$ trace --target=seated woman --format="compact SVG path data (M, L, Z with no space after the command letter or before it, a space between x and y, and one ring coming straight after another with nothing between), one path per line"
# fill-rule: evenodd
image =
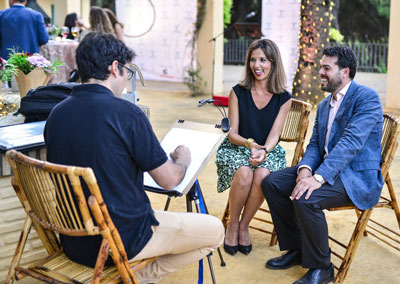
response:
M218 178L218 191L222 192L230 187L229 198L230 216L226 231L224 250L233 256L238 250L247 255L252 249L249 231L249 224L262 203L264 198L261 188L261 182L269 173L286 167L285 151L278 143L281 132L291 105L291 95L285 90L286 78L278 46L272 41L267 39L259 39L250 44L247 52L245 66L245 78L241 83L234 86L229 95L229 116L232 130L218 149L216 162ZM239 217L244 207L242 218Z
M119 40L123 41L123 33L124 25L120 22L118 20L114 13L109 9L107 8L103 8L109 18L110 21L113 29L114 31L114 33Z
M78 19L78 17L76 13L71 13L66 15L64 25L65 26L69 28L69 32L67 36L67 39L74 39L74 36L72 34L72 28L75 27L76 27L76 23Z
M114 34L114 30L113 29L110 21L105 11L101 8L96 6L92 6L90 10L89 17L90 28L82 31L80 35L80 40L82 40L88 33L93 31L106 33L110 33Z

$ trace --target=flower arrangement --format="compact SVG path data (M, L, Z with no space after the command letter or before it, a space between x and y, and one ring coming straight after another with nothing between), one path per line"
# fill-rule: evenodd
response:
M64 64L58 59L51 62L39 54L32 54L24 52L20 53L15 49L11 49L10 48L11 52L9 56L8 64L16 68L21 70L26 75L36 68L41 68L47 74L53 74L57 73L59 65L60 66Z
M7 81L10 81L13 75L16 75L17 71L15 67L11 65L4 59L0 57L0 81L3 83Z

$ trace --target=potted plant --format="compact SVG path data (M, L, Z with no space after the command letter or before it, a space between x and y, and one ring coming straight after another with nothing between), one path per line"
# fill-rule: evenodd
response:
M16 75L17 71L15 67L9 64L8 63L6 60L0 57L0 94L1 92L2 84L8 81L10 81L13 75Z
M57 73L59 65L60 66L64 64L58 59L57 59L52 62L48 60L39 54L32 54L24 52L20 52L16 49L11 49L11 52L9 56L8 64L12 66L17 70L16 79L20 93L21 98L26 95L29 90L36 87L40 86L47 85L53 74Z

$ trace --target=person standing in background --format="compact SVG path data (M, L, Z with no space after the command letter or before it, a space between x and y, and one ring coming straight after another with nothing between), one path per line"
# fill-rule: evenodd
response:
M114 30L114 32L116 36L119 40L123 41L123 33L124 25L120 22L118 20L114 13L109 9L107 8L103 8L109 18L109 19Z
M10 52L9 48L16 48L20 51L31 53L40 53L39 46L46 44L49 40L49 36L45 26L43 16L38 12L25 7L27 0L9 0L10 8L0 11L0 35L1 57L8 59Z

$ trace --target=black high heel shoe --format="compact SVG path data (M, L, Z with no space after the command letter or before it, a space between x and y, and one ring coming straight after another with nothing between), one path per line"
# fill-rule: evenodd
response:
M225 238L224 240L224 245L223 247L225 251L226 252L231 255L234 256L238 251L239 246L238 245L234 246L232 246L225 244ZM226 236L227 227L225 227L225 234Z
M238 251L246 255L248 255L252 250L252 244L245 246L239 244L238 247Z
M231 255L234 256L237 252L239 250L239 246L238 245L236 246L231 246L224 243L224 248L225 252L226 252Z

